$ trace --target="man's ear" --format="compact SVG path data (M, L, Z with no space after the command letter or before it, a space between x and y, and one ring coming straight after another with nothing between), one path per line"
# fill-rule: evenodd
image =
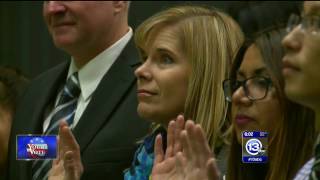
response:
M114 9L114 12L117 13L121 12L122 11L127 8L128 8L129 2L130 1L112 1Z

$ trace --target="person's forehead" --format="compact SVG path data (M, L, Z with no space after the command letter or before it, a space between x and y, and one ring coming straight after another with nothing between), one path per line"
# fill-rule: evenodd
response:
M304 14L311 15L320 15L320 1L305 1L304 4Z

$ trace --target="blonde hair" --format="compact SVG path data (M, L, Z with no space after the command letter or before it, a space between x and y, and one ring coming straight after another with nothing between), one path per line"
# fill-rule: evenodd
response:
M140 52L148 45L147 43L153 38L154 32L159 32L161 28L171 26L177 28L177 37L180 41L182 49L191 65L191 72L189 79L188 90L185 105L184 114L186 118L190 118L201 125L206 133L210 146L215 147L217 141L222 134L221 130L225 123L225 117L227 109L227 104L225 101L222 86L222 81L228 77L233 58L243 40L243 36L241 30L232 18L216 9L212 9L196 6L178 6L163 11L151 17L142 23L137 29L135 36L135 41Z

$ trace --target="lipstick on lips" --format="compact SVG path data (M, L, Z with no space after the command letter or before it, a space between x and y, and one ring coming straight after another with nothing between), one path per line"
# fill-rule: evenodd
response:
M253 118L250 117L245 115L240 114L238 115L237 115L235 119L235 123L239 126L244 126L250 122L253 121Z

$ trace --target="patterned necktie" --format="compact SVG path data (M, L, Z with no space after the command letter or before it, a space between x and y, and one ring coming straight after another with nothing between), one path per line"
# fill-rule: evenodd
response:
M311 173L309 179L312 180L320 180L320 144L319 142L316 146L315 151L315 159L314 163L312 167Z
M57 135L58 133L59 127L59 123L61 120L65 120L70 126L73 122L73 121L77 105L77 101L81 91L78 79L78 73L76 72L70 77L68 79L60 95L58 102L55 107L54 110L50 113L49 118L51 119L48 127L44 134L46 135L50 134L53 135ZM51 165L52 161L50 160L36 160L32 165L33 178L31 179L36 180L43 180L47 179L49 170L51 169Z

